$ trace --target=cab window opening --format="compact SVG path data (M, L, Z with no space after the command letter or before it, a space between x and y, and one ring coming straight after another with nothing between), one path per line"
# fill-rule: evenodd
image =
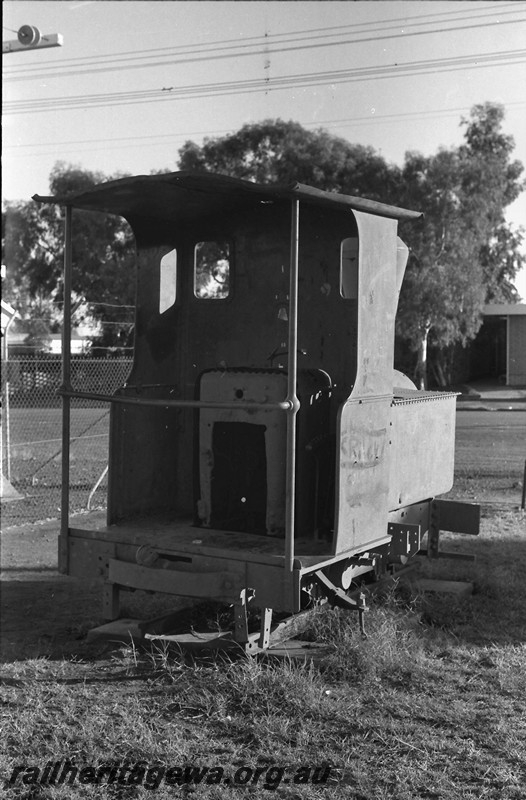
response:
M177 251L174 249L162 256L160 263L159 296L159 313L162 314L175 304L177 293Z
M343 299L358 299L358 272L359 246L357 237L342 239L340 251L340 293Z
M231 248L229 242L219 241L203 241L196 243L194 251L194 294L199 299L219 300L229 298L231 291L231 276L230 272L231 256Z

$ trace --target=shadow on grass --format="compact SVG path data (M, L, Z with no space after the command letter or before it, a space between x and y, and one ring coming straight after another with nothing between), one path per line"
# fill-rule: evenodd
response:
M484 644L521 644L526 642L526 532L524 537L516 536L503 539L479 539L452 538L441 546L449 551L475 554L476 562L461 562L444 559L433 562L426 561L422 569L422 575L449 580L473 582L474 589L471 597L456 599L450 595L431 594L424 597L422 602L424 623L452 632L455 637L465 643Z
M0 651L1 663L43 657L54 659L75 654L79 649L88 629L98 623L101 607L101 597L100 586L65 577L51 577L48 570L39 570L33 580L26 578L27 570L17 570L25 576L20 580L4 580L1 587L1 607L2 633Z
M93 660L106 656L110 650L120 647L122 643L99 640L87 641L87 633L104 622L102 615L102 584L97 581L88 582L66 576L50 575L48 570L39 570L32 573L21 570L15 570L21 573L21 579L3 580L1 586L1 622L0 663L40 658L55 660L66 658ZM150 595L141 591L122 594L121 616L142 619L157 617L178 605L179 598L162 594Z

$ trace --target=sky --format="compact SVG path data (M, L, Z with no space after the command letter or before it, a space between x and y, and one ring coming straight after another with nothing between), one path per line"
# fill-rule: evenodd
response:
M464 141L461 121L475 104L491 101L505 106L504 131L515 138L514 157L526 164L526 2L391 0L372 2L300 0L202 1L182 0L35 0L31 2L7 0L3 5L3 42L14 40L21 25L35 25L42 34L62 34L62 47L7 53L4 58L3 172L2 191L4 200L28 200L32 195L49 193L49 175L58 160L112 177L120 173L145 174L157 169L178 169L178 149L189 139L201 145L205 136L214 137L236 131L244 124L271 118L297 121L309 129L321 127L354 143L373 146L387 161L401 165L407 150L432 155L441 147L456 147ZM526 225L526 191L508 210L507 219L515 225ZM526 302L526 269L515 284Z

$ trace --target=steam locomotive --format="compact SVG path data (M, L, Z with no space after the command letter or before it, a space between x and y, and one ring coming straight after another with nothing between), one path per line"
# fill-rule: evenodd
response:
M233 608L233 629L220 635L249 652L258 652L289 633L306 611L328 601L363 612L363 598L355 589L364 581L376 581L410 565L427 537L427 555L437 556L440 529L477 533L476 507L436 498L450 490L453 482L456 394L419 391L410 379L394 369L394 327L398 299L409 251L397 234L398 224L421 216L416 212L302 185L263 185L210 173L178 172L114 180L75 195L33 199L66 207L64 359L62 392L64 413L62 518L59 550L62 573L102 580L105 619L117 619L121 592L138 589L224 603ZM72 209L119 214L130 223L137 245L137 288L134 363L126 383L112 396L71 388L69 361ZM94 511L81 526L70 524L68 510L70 405L73 397L106 401L111 407L107 517ZM251 631L252 608L258 610L258 627Z

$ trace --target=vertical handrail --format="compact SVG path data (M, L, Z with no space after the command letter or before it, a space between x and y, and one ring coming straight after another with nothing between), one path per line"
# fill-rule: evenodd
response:
M298 301L299 247L299 200L295 199L292 203L290 266L288 352L288 368L287 399L291 405L287 412L286 471L286 521L285 556L286 568L292 573L294 557L295 493L296 461L296 416L299 409L299 401L297 395Z
M64 272L63 289L63 302L62 353L62 390L71 391L71 307L72 271L72 208L67 205L65 220ZM71 397L62 394L62 472L61 495L61 534L60 565L63 570L67 569L67 540L69 524L69 494L70 472L70 437Z

